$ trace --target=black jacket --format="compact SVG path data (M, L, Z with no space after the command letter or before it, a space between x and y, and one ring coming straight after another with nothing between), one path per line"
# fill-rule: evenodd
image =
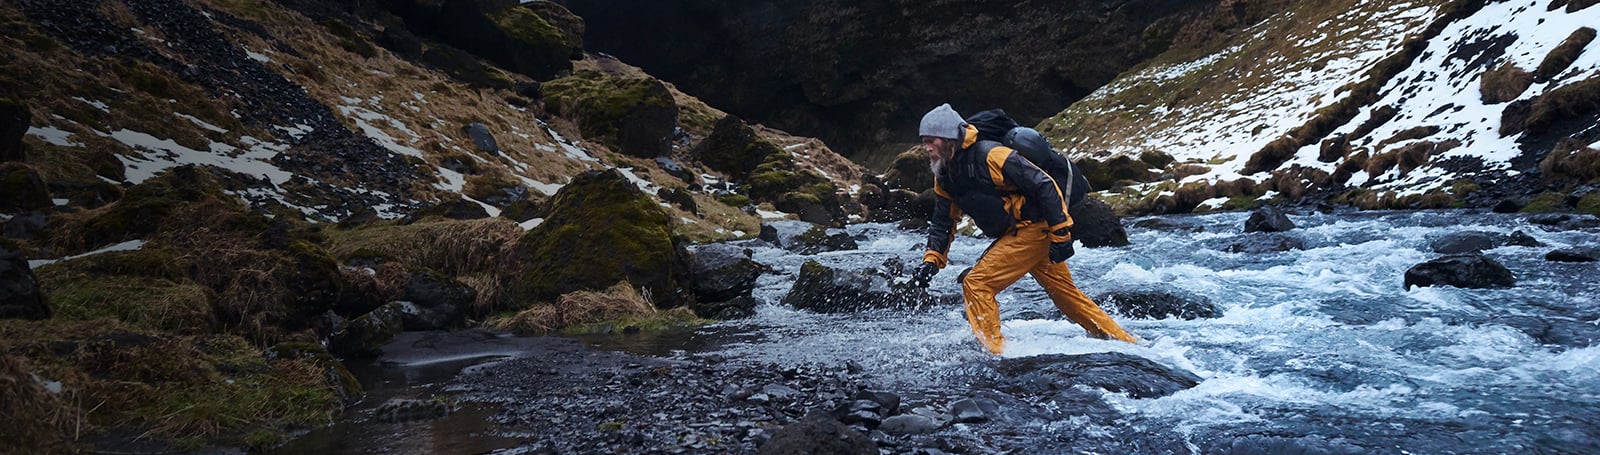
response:
M1049 175L1015 151L996 142L976 140L976 128L969 126L964 127L962 146L935 177L935 209L929 218L930 226L924 260L942 267L948 263L947 254L954 235L954 227L964 213L973 219L986 236L997 239L1008 233L1020 222L1042 222L1052 231L1071 226L1071 219L1061 192ZM1053 236L1052 241L1068 241L1070 237L1057 238Z

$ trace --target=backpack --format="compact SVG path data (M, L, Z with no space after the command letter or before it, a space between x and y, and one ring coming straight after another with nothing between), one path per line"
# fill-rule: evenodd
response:
M997 142L1016 151L1051 176L1068 201L1068 207L1078 207L1090 189L1089 183L1075 164L1053 150L1046 139L1037 131L1031 128L1021 126L1001 109L991 109L974 114L965 121L978 129L978 140L988 140Z

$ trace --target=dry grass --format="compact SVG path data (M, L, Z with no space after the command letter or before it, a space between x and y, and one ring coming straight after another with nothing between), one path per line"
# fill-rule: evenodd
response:
M1548 81L1554 78L1569 67L1583 51L1586 46L1596 38L1596 29L1588 27L1582 27L1572 33L1560 44L1549 52L1534 72L1534 80L1540 82Z
M446 220L405 225L381 225L350 231L335 231L328 234L327 250L336 258L346 258L359 253L375 253L405 263L425 267L456 276L495 272L507 264L502 263L505 250L524 233L514 221L502 218L486 218L475 220Z
M1563 86L1547 92L1536 99L1529 108L1526 120L1522 122L1523 130L1533 133L1541 133L1557 124L1570 119L1581 119L1600 114L1600 76L1594 76L1587 79ZM1504 134L1504 124L1501 132Z
M1480 91L1483 102L1487 104L1499 104L1517 99L1534 81L1533 74L1508 61L1499 66L1487 71L1481 76Z
M490 318L484 325L499 330L509 330L520 333L539 334L551 333L573 326L623 318L655 315L657 311L647 296L642 294L628 282L622 281L602 291L578 291L563 295L553 304L536 304L513 315Z
M1592 181L1600 177L1600 150L1585 147L1582 140L1569 139L1560 143L1540 161L1540 169L1543 177L1547 182L1583 183Z
M11 349L4 340L0 340L0 441L5 441L0 453L30 453L39 454L72 453L70 442L76 439L81 417L77 409L65 402L62 395L48 392L35 378L25 359L11 355Z

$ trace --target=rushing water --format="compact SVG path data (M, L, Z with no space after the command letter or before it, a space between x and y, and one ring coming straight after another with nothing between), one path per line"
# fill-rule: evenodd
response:
M1219 318L1142 320L1113 315L1143 343L1136 345L1087 338L1081 328L1061 318L1036 282L1025 278L1000 296L1008 357L1119 351L1192 372L1204 379L1197 387L1164 398L1134 399L1108 392L1105 398L1140 429L1183 438L1181 446L1197 452L1230 451L1229 441L1256 438L1253 449L1349 453L1378 449L1389 453L1594 453L1600 450L1600 348L1589 341L1600 337L1600 268L1594 263L1546 262L1543 255L1554 248L1597 244L1596 232L1547 230L1515 215L1450 211L1291 215L1298 228L1288 233L1304 242L1304 250L1259 254L1225 252L1228 245L1261 235L1243 233L1244 212L1167 218L1186 229L1129 229L1131 247L1082 249L1069 261L1079 286L1093 297L1113 290L1157 290L1208 299L1223 311ZM875 223L846 228L861 243L858 250L802 255L774 248L754 247L754 259L781 272L761 277L755 296L764 303L754 318L723 323L704 330L720 340L703 348L729 357L797 366L856 363L894 390L934 392L973 380L970 366L988 356L976 343L959 306L917 311L877 310L832 316L798 311L779 305L804 261L813 260L844 270L867 269L893 258L909 265L920 259L923 235ZM1508 234L1521 229L1547 246L1502 246L1484 252L1516 273L1517 285L1511 289L1402 288L1404 271L1437 256L1429 244L1450 232L1475 231ZM930 292L959 293L956 275L975 261L987 244L981 238L961 237L951 250L952 265L936 277ZM1039 422L1016 432L1049 432L1061 422ZM1114 427L1100 433L1108 442L1123 436ZM1091 440L1072 450L1097 447Z

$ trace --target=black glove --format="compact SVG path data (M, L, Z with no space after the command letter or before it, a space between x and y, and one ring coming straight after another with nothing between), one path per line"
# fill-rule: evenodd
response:
M910 283L919 288L925 289L929 286L931 279L940 269L933 262L923 262L913 273Z
M1071 241L1066 242L1052 243L1049 248L1049 257L1051 262L1063 262L1074 255L1075 251Z

